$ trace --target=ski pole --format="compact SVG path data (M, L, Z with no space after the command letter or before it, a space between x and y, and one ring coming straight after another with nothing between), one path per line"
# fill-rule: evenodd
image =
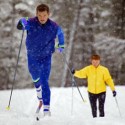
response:
M115 101L119 112L121 119L122 117L120 110L117 99L115 96Z
M74 99L73 101L74 91L74 84L72 79L72 98L71 111L71 115L73 115L73 110L74 104L73 106Z
M12 85L11 92L9 100L9 103L6 109L9 110L10 109L10 105L12 96L13 90L14 85L16 76L17 68L19 60L20 53L22 45L23 38L24 34L24 30L23 30L20 44L19 49L17 61L14 74Z
M84 99L81 93L77 84L71 71L68 65L68 63L66 59L65 55L62 51L62 55L63 59L67 66L71 77L72 79L73 84L74 83L77 88L78 91L84 103L85 102L87 101L85 100Z

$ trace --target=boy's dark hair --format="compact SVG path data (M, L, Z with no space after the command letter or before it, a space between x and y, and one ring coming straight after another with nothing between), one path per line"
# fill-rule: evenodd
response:
M96 54L95 54L91 56L91 59L94 60L100 60L100 56Z
M40 11L39 12L47 11L47 13L49 13L49 9L48 5L44 4L41 4L37 6L36 11L36 12Z

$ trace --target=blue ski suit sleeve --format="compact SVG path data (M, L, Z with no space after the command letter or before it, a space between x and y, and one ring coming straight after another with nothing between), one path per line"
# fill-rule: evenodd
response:
M61 27L59 25L57 32L59 44L59 46L64 46L64 33Z

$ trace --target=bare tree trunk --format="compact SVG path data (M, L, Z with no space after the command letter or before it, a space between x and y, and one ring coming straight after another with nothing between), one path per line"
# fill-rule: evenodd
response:
M15 3L13 1L12 6L13 10L12 11L12 20L11 31L10 36L11 34L10 44L11 42L10 47L10 54L9 58L12 58L13 44L14 40L13 42L14 38L14 34L15 20Z
M125 38L125 0L122 0L122 12L121 19L122 17L121 28L121 33L122 35L121 36L124 40Z
M77 25L78 27L80 13L81 5L83 2L83 0L79 0L81 1L78 1L78 7L75 11L75 15L77 16L74 16L74 20L72 25L70 29L70 30L69 45L68 45L66 53L66 58L68 63L70 63L71 55L72 57L73 48L73 44L75 37L75 35L77 31ZM68 70L67 66L65 63L64 68L62 80L62 86L61 84L62 87L66 86L67 82L67 78Z
M69 64L71 54L72 52L73 43L75 34L75 30L77 25L77 19L78 21L77 16L75 16L74 19L72 26L70 30L70 35L68 48L67 46L66 50L68 50L64 53L66 53L66 59ZM60 86L64 87L66 82L66 78L68 70L66 63L65 63L63 72L62 81L61 83L63 84Z

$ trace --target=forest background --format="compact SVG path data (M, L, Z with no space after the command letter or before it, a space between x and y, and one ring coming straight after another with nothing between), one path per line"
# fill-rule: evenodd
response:
M22 31L17 30L16 26L18 21L21 17L34 17L36 14L36 8L40 3L44 3L49 5L51 14L50 18L58 23L63 28L65 36L65 48L66 58L70 68L74 67L75 69L79 69L90 64L90 56L95 53L101 55L101 64L109 68L109 70L116 85L125 85L125 23L125 0L0 0L0 89L10 89L12 86L14 74L20 42L21 41ZM50 86L61 87L67 87L72 86L71 78L69 74L67 66L60 54L54 52L52 63L52 70L50 78ZM14 88L22 89L23 88L32 88L33 86L27 67L27 63L25 43L26 32L24 37L20 57ZM86 86L87 84L86 80L75 79L79 86Z

